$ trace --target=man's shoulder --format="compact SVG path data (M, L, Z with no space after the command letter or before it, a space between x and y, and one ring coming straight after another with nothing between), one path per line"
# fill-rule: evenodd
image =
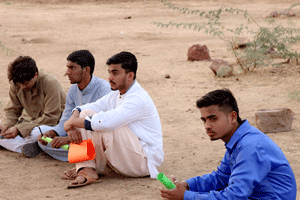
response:
M90 82L94 85L98 86L98 85L102 86L103 85L109 85L108 81L105 80L95 76L94 75L92 80L94 81Z
M39 72L39 77L42 82L55 82L59 83L58 79L53 75L51 74L40 71Z
M127 95L129 101L129 97L131 99L137 99L135 100L141 103L143 103L141 102L148 104L149 102L153 102L152 99L146 90L137 82L135 82L135 83L129 91Z

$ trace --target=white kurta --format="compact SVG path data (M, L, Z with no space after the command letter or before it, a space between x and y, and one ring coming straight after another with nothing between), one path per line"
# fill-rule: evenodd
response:
M79 110L90 109L96 111L96 114L91 117L86 117L86 120L91 121L91 129L97 131L110 131L121 127L127 125L132 132L138 137L141 145L147 157L147 163L151 178L156 178L158 172L156 167L161 165L164 157L161 125L159 116L155 105L148 93L143 89L136 80L129 90L121 96L119 91L113 91L95 102L83 105L79 107Z

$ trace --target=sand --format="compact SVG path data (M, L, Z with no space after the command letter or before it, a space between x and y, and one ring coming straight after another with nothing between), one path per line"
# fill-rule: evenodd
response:
M66 70L66 57L74 50L89 49L97 59L94 75L104 79L108 77L106 61L112 55L124 50L134 53L137 57L139 64L137 80L149 93L157 107L162 122L165 158L163 164L157 169L169 176L173 173L180 181L194 176L209 173L217 168L225 152L224 144L221 140L212 142L207 136L200 118L200 113L195 104L196 100L209 91L226 87L234 93L239 105L241 118L249 120L250 124L256 126L254 112L259 109L290 108L296 113L291 132L267 133L282 149L293 168L299 188L300 182L300 134L300 99L290 94L299 91L300 79L300 66L290 65L260 67L249 73L237 73L233 76L225 78L215 77L209 67L212 62L206 61L188 62L186 54L189 47L195 44L207 45L212 59L223 59L229 62L235 62L235 58L228 50L227 44L216 37L212 37L202 32L196 32L188 29L162 28L155 26L151 22L205 22L199 16L188 15L172 10L155 0L136 0L118 1L114 0L81 2L69 1L23 1L1 1L0 3L0 42L6 47L35 59L40 70L54 75L61 83L67 92L70 86L68 79L64 74ZM158 188L162 186L159 181L148 178L138 178L102 177L103 182L85 187L69 190L64 188L70 181L60 179L59 174L65 170L74 167L74 164L57 161L46 155L42 154L32 159L28 159L19 154L0 149L0 199L126 199L133 200L160 199ZM275 10L283 10L298 2L294 0L281 1L277 0L225 0L204 1L198 0L174 0L175 5L206 11L217 9L222 6L245 9L251 14L258 23L265 25L263 16ZM7 65L17 57L17 53L6 55L6 51L0 51L1 62L0 81L0 111L1 117L8 99ZM242 16L234 16L227 14L221 19L223 23L232 28L245 22ZM289 19L281 18L275 20L287 24ZM250 23L249 27L256 31L257 27ZM299 18L294 18L297 27L299 27ZM299 52L300 46L295 44L294 48ZM296 12L300 11L299 6L294 8ZM165 78L166 73L170 75L169 79Z

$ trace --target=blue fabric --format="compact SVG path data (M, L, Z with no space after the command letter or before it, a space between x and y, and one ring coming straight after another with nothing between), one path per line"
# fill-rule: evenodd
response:
M87 130L94 131L91 126L91 122L92 116L88 116L85 120L84 123L86 131ZM89 120L87 120L88 117Z
M72 110L77 106L79 106L96 101L110 92L111 92L110 85L107 81L104 80L94 76L93 75L92 79L87 87L83 90L82 91L79 89L77 84L73 84L70 88L68 92L65 107L65 109L59 122L59 124L54 127L53 128L54 131L61 136L67 136L67 134L64 130L64 125L65 121L69 119L72 114Z
M191 178L185 181L190 185L190 190L185 192L184 197L185 200L196 200L200 199L211 200L232 199L236 200L243 199L261 199L270 200L274 199L287 200L295 200L297 191L296 182L293 172L285 156L281 150L268 136L249 124L246 119L241 126L235 132L229 142L225 144L226 150L225 155L216 171L214 171L210 174Z

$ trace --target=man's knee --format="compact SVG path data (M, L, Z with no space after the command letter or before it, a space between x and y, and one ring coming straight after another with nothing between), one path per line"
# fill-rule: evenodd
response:
M81 111L79 117L81 118L85 118L87 116L91 116L95 114L96 112L94 110L88 109L84 109L86 110Z

